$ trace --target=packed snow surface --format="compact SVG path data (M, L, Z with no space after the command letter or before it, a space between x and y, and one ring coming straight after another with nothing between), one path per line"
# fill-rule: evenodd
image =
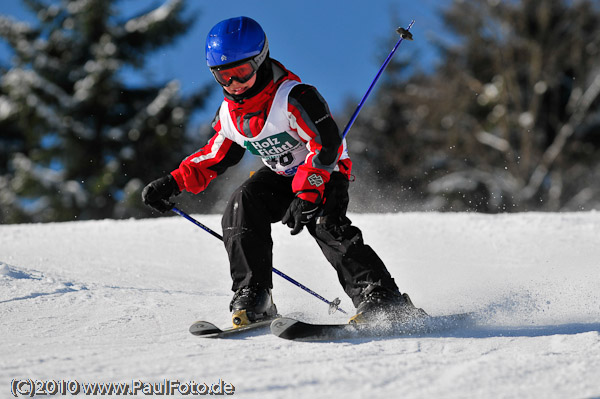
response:
M0 226L0 397L11 397L18 380L145 383L173 381L228 385L229 392L240 398L481 398L486 397L553 398L600 397L600 212L555 214L533 213L502 215L416 213L395 214L352 214L351 218L388 266L402 292L408 292L416 305L435 315L469 311L477 312L477 326L437 334L313 343L287 341L268 334L219 341L189 335L188 326L195 320L204 319L225 327L229 322L230 282L226 252L219 241L181 217L117 221L113 220ZM341 307L351 312L353 305L337 283L337 276L306 231L295 238L279 223L273 227L275 267L327 298L341 297ZM274 298L280 313L313 322L346 322L344 314L329 315L325 304L274 274ZM218 215L195 215L203 223L216 229L221 225Z

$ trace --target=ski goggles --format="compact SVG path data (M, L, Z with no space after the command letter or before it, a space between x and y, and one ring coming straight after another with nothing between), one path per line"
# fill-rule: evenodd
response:
M258 70L258 66L254 60L250 60L234 66L226 67L228 68L216 67L210 69L212 73L218 83L225 87L229 87L232 83L234 79L240 83L245 83L251 79L255 75Z

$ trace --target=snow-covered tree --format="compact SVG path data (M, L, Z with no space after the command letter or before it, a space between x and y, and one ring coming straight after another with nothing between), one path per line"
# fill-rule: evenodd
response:
M508 2L492 1L457 1L445 14L446 23L460 38L458 46L445 46L447 63L440 70L441 99L460 104L460 107L441 107L438 121L445 121L442 131L453 139L446 141L447 146L456 146L457 158L465 157L470 168L458 168L451 174L434 183L434 189L446 191L451 180L481 187L490 210L533 209L554 210L584 208L599 203L600 193L597 183L599 165L600 106L600 4L592 1L521 0ZM454 79L451 84L442 85L451 75Z
M150 83L143 87L132 87L125 82L122 71L126 68L141 70L154 51L171 44L188 30L195 18L186 16L183 0L173 0L133 17L122 17L114 0L63 0L59 2L24 0L40 22L35 27L0 15L0 37L10 45L14 53L9 65L4 65L0 82L0 196L0 222L43 221L139 216L148 214L138 199L142 183L172 169L184 155L185 132L191 113L202 105L207 90L202 88L187 98L180 93L179 83L175 80L159 85Z
M572 210L600 208L600 26L600 3L589 0L518 0L510 1L488 0L455 0L443 13L446 29L439 40L440 63L433 71L390 82L380 90L379 101L372 117L363 123L362 144L374 160L378 160L377 170L386 174L386 183L410 199L417 199L426 209L495 212L526 210Z

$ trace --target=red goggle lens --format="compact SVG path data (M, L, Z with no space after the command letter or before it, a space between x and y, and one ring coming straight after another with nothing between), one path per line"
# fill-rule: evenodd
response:
M234 79L235 80L241 83L247 82L256 72L254 68L250 62L248 62L229 68L220 70L216 69L211 70L217 82L226 87L230 85Z

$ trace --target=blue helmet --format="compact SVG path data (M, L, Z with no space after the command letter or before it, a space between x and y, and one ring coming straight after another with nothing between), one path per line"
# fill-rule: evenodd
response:
M268 42L265 33L259 24L251 18L245 17L235 17L220 22L213 27L208 34L206 41L206 55L207 65L212 68L234 63L247 59L251 59L258 68L267 57L268 53Z

